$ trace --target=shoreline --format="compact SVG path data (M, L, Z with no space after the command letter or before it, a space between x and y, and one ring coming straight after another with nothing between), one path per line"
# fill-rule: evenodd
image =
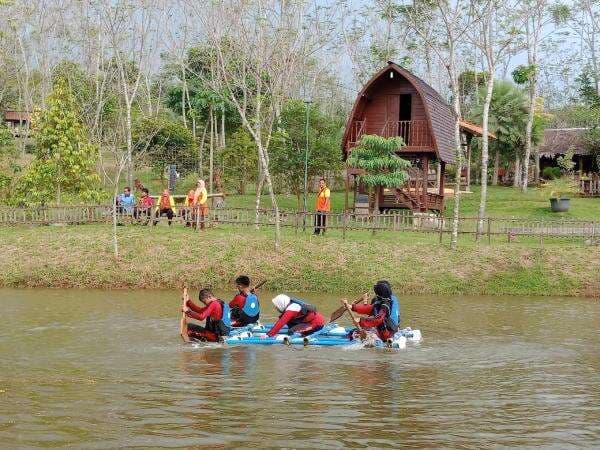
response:
M221 226L200 233L181 227L161 225L157 227L127 226L118 228L121 259L118 263L113 258L110 227L103 225L88 225L57 227L0 228L0 287L79 288L114 290L141 289L178 289L185 283L194 289L207 284L218 288L230 285L234 276L244 272L256 280L267 279L265 291L340 293L345 292L361 292L379 278L389 279L398 295L538 296L600 298L600 259L594 256L598 251L597 247L550 242L539 248L534 240L514 243L475 244L470 236L462 236L459 249L454 252L437 242L438 236L424 233L380 233L374 236L367 232L350 233L345 241L336 232L320 238L283 229L280 251L273 250L273 229L234 228Z

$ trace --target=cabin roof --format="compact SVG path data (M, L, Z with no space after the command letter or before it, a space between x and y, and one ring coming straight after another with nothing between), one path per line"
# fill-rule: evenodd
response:
M549 128L544 131L543 140L539 147L539 152L541 156L552 157L565 154L570 147L572 147L575 155L585 155L589 154L589 149L586 148L583 136L588 130L588 128Z
M417 91L423 102L426 115L431 126L433 137L434 147L439 158L446 163L452 163L454 160L454 125L455 117L450 107L437 91L430 86L424 81L404 68L390 61L387 65L377 72L365 85L359 93L348 120L343 140L343 147L345 147L352 122L354 120L360 102L366 95L375 82L382 78L390 71L394 71L406 79Z
M460 127L462 131L473 136L483 137L483 131L482 127L478 125L463 119L460 119ZM496 135L488 131L488 137L492 139L496 139Z
M4 111L3 116L4 121L13 122L29 121L30 119L31 114L30 113L26 111L21 111L8 110Z

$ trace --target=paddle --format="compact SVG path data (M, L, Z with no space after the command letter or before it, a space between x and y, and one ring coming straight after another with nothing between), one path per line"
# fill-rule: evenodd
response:
M266 282L267 281L266 279L260 282L251 289L251 292L253 292L257 289L258 289L263 286Z
M330 319L329 323L330 323L340 318L346 311L346 310L345 306L341 306L332 313ZM352 303L353 305L358 303L362 300L363 302L366 297L368 300L368 293L365 293L365 294L356 300Z
M184 286L183 290L182 299L183 300L182 305L182 314L180 322L180 334L184 342L189 342L190 340L187 331L187 322L185 312L183 312L184 307L185 308L187 300L189 299L187 286Z
M352 321L358 329L361 340L365 339L367 335L366 332L360 325L359 319L357 319L352 310L350 306L346 301L343 306L345 310L347 310L351 317Z

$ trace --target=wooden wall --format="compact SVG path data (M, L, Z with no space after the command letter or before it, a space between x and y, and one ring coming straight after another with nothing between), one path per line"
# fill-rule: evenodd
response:
M394 73L394 78L390 79L389 74L374 83L367 94L366 103L360 115L359 120L366 119L366 133L371 134L379 134L388 120L394 122L398 121L399 94L412 94L412 103L411 112L412 120L425 120L427 119L423 103L417 91L407 80L402 77L398 73Z

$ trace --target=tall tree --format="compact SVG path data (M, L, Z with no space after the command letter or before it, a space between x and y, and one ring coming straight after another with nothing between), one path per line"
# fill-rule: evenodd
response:
M521 186L523 192L527 192L529 179L529 167L532 150L532 133L538 92L539 70L539 62L538 58L540 46L543 41L549 38L552 33L556 31L556 27L548 28L552 24L558 25L564 23L569 16L570 12L567 6L560 4L552 4L550 0L523 0L521 3L520 14L524 19L525 41L527 53L527 66L520 66L513 73L514 80L519 84L526 84L528 88L529 100L529 110L526 128L525 155L523 161ZM539 179L539 155L536 150L535 180Z
M36 157L19 183L17 202L27 204L44 204L54 197L56 204L61 204L64 196L69 194L83 200L92 200L98 195L96 184L100 181L95 171L96 149L91 145L78 117L75 99L64 79L58 77L52 91L46 101L47 109L36 114L33 121L33 127L36 150Z

